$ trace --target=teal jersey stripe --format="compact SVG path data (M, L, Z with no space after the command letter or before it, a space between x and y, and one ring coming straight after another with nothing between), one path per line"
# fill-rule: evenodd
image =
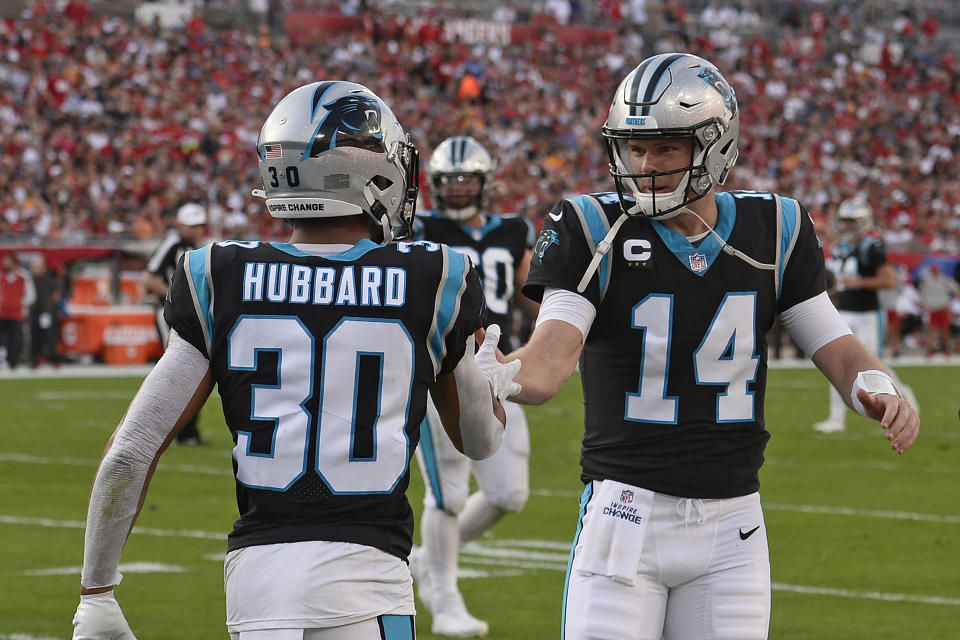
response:
M787 254L793 242L793 238L798 231L798 225L799 219L797 205L794 200L777 196L780 200L781 204L781 212L783 224L780 246L780 250L779 271L778 275L782 290L783 277L787 264Z
M446 272L445 279L441 284L440 302L437 306L437 314L434 332L430 337L429 344L436 366L436 371L440 370L443 358L446 352L444 339L452 327L458 313L460 297L465 286L465 277L469 264L464 255L450 248L446 248Z
M437 457L437 448L429 424L428 418L425 417L420 426L420 449L422 453L424 464L429 481L430 489L434 497L437 506L440 510L444 510L442 488L439 477L439 473Z
M605 220L603 212L597 208L594 199L586 195L579 195L574 200L581 210L593 241L594 248L601 243L609 229L609 225ZM600 297L602 301L609 283L610 265L610 258L609 253L601 259L598 272L600 287Z
M187 254L189 272L197 295L197 299L202 315L201 320L206 324L211 345L213 341L213 320L211 310L211 295L207 275L207 257L210 250L210 244L202 248L191 250Z

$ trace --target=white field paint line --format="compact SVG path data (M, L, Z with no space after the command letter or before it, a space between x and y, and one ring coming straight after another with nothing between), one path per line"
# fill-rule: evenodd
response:
M136 526L133 530L132 534L148 535L160 537L177 537L226 541L226 532L219 533L196 530L169 530ZM56 528L85 529L84 521L70 520L55 520L51 519L22 517L0 514L0 524L36 526Z
M484 579L504 577L519 577L527 574L527 571L517 570L494 570L490 571L484 570L464 568L460 566L457 571L457 579Z
M123 563L119 565L118 570L122 573L139 574L152 573L183 573L188 572L186 568L182 566L148 562L135 562L131 563ZM22 575L35 576L66 575L80 575L82 570L81 566L65 567L31 570L24 571Z
M463 546L461 553L467 555L478 555L491 558L497 558L505 560L514 560L512 559L552 562L561 562L566 563L569 556L569 546L565 553L552 553L531 551L528 549L517 549L495 548L473 542L471 542Z
M569 498L578 498L583 491L567 490L539 489L533 488L531 490L531 494L534 495L546 497Z
M952 524L960 524L960 515L945 515L885 510L876 510L858 509L847 507L835 507L816 505L796 505L772 503L763 503L763 509L768 510L824 514L902 520L906 520Z
M154 365L67 365L59 368L43 367L36 369L25 368L21 367L13 371L7 370L0 371L0 379L48 379L52 378L63 379L145 377L152 369Z
M486 547L514 547L540 549L558 551L568 553L571 548L573 535L571 533L571 542L566 542L530 539L484 539L475 543Z
M870 592L855 591L843 589L772 583L773 590L813 595L821 595L859 599L868 599L898 602L905 602L954 606L960 606L960 598L954 598L935 596L929 596L876 592Z
M19 633L8 634L0 633L0 640L61 640L60 638L45 636L34 636L29 634Z
M517 569L541 569L561 571L566 571L566 562L562 564L545 562L527 562L516 560L510 560L508 563L501 559L491 558L487 558L483 556L471 556L463 555L461 558L461 563L474 564L480 564L498 566L506 566Z
M43 401L82 400L124 399L131 400L137 391L112 390L92 391L79 391L41 391L31 395L34 399Z
M824 468L843 470L863 470L889 472L898 472L903 470L903 465L893 462L845 463L824 462L824 463L794 461L773 457L775 458L766 458L764 463L766 467L798 467L809 468L813 466L820 466ZM929 473L933 474L960 475L960 467L944 465L925 465L919 468L909 470L911 474ZM862 440L863 438L849 438Z
M56 465L79 466L95 468L99 465L99 459L87 458L55 457L36 456L31 454L11 453L0 453L0 462L15 462L42 465ZM193 473L208 475L233 476L232 470L226 458L223 466L214 467L195 465L186 465L158 464L158 471Z

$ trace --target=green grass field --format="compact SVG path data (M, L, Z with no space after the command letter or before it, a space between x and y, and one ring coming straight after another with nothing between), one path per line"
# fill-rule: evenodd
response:
M772 436L761 478L774 581L771 639L947 639L960 637L960 450L958 367L900 367L901 378L913 386L921 404L922 439L903 457L891 453L876 424L852 415L845 435L815 435L809 425L826 415L827 382L813 369L780 369L770 371L766 419ZM136 378L0 379L0 496L0 640L69 639L77 597L87 495L102 448L140 381ZM126 578L116 593L139 640L226 638L221 568L226 535L236 515L230 460L230 439L214 397L201 414L201 431L215 446L204 448L172 448L163 456L138 524L122 556ZM461 587L472 613L489 621L492 639L558 639L565 564L576 523L579 482L578 456L582 411L579 383L575 376L554 402L528 410L533 446L530 501L522 514L503 519L489 536L463 551ZM414 467L410 497L417 512L423 495L419 473ZM430 618L426 613L418 618L419 638L430 639Z

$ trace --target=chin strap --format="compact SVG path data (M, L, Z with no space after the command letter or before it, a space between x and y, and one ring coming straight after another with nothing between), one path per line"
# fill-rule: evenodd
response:
M383 244L388 244L392 242L393 238L393 229L390 223L387 215L383 215L380 219L380 225L383 231Z
M599 266L600 262L610 249L612 240L623 224L629 217L627 213L623 213L611 227L603 239L598 245L593 257L577 287L577 292L582 293Z

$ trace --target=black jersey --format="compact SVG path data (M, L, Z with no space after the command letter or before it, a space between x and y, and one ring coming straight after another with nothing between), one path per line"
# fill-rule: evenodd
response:
M400 243L384 246L363 240L344 253L323 257L306 254L289 243L223 242L187 253L177 270L164 313L169 325L209 358L225 417L236 445L233 451L239 517L229 538L229 548L309 540L347 541L375 547L405 559L412 543L413 515L405 495L409 478L409 460L419 441L419 427L426 411L427 391L438 375L451 373L464 354L466 338L481 326L482 292L478 275L463 255L435 243Z
M584 480L611 479L679 497L724 498L748 494L758 489L758 471L768 437L763 417L767 365L765 336L777 313L825 291L822 253L809 216L796 201L762 192L717 193L718 219L716 230L729 244L757 261L777 266L764 271L722 251L720 243L710 234L694 246L684 236L653 220L633 216L624 223L583 294L598 311L584 346L581 363L586 426L581 459ZM546 287L575 291L597 246L621 214L617 193L604 193L561 201L550 213L539 236L523 293L538 301Z
M830 257L827 261L827 266L835 276L872 277L876 275L879 268L888 263L884 244L878 239L867 236L851 242L841 241L833 246ZM834 297L834 302L838 309L849 311L875 311L881 309L877 289L857 288L838 289Z
M438 212L433 211L420 215L416 220L416 237L446 244L467 255L478 268L483 285L487 311L486 324L498 323L502 331L499 345L502 352L506 353L511 350L510 342L513 326L511 316L515 286L514 282L517 265L522 261L525 252L533 246L536 231L526 218L505 214L487 216L484 224L479 227L471 227L444 217Z
M162 279L167 285L171 283L175 269L180 259L186 251L193 249L195 246L186 241L176 229L172 228L167 232L147 263L146 270ZM156 302L161 305L163 301L162 296L158 296Z

